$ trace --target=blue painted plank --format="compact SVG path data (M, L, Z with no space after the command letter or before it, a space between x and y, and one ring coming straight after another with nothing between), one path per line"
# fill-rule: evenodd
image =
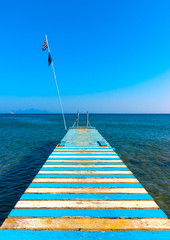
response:
M63 187L61 188L68 187L70 188L75 187L107 187L114 188L112 187L121 188L142 188L142 185L139 183L32 183L28 186L31 187L50 187L48 188L53 187Z
M80 154L76 153L64 154L65 153L57 154L53 153L49 156L63 156L67 157L74 156L81 156L79 157L83 156L88 157L92 156L96 156L100 158L100 156L105 157L114 157L118 155L116 154L107 153L109 154L92 153L90 154L83 153L85 154L81 153L78 153Z
M104 231L55 231L45 230L47 231L18 230L1 230L0 233L0 239L21 240L31 240L29 239L44 240L48 239L52 240L56 240L60 239L65 240L73 240L77 239L90 240L88 239L97 240L104 240L102 239L109 240L117 239L120 240L142 240L140 239L149 240L166 240L170 239L170 231Z
M88 239L97 240L104 240L102 239L109 240L115 240L113 239L122 240L142 240L140 239L149 240L166 240L170 239L170 231L104 231L55 231L45 230L47 231L18 230L1 230L0 233L0 239L5 240L5 239L16 240L28 240L32 239L41 240L47 240L45 239L56 240L60 239L65 240L73 240L77 239L90 240Z
M92 217L111 218L141 218L166 217L166 216L162 210L158 209L108 209L13 209L9 215L9 217L41 217L62 217L66 216L73 217Z
M153 198L148 194L23 194L21 197L21 199L29 200L30 199L52 199L56 200L67 199L69 200L74 199L72 200L79 199L98 199L115 200L153 200Z
M95 175L91 174L87 175L86 173L86 175L82 174L84 175L74 174L38 174L34 177L37 178L135 178L133 174L129 174L125 175L121 174L108 174L110 175L106 174L104 175L100 174L102 175L97 174Z
M66 141L61 141L59 145L60 147L64 147L66 145Z
M93 154L98 153L96 154L102 153L100 154L107 153L105 154L109 153L112 153L117 154L113 152L115 151L111 150L102 151L99 149L91 149L93 150L87 149L82 150L84 151L77 149L66 150L65 148L61 148L63 149L60 148L58 149L62 149L61 150L55 149L54 148L53 153L59 152L62 153L71 153L78 152L82 153L86 152L90 153L89 152Z
M103 151L104 149L104 152L107 151L105 152L110 151L115 152L115 149L111 147L107 146L109 147L102 147L104 148L100 147L97 143L97 145L92 147L90 146L86 147L88 146L85 147L81 146L83 147L78 146L80 147L77 146L73 147L75 146L70 146L66 145L63 149L65 152L65 150L68 151L80 151L78 150L85 151L91 151L96 150L94 151L98 150L96 151ZM56 151L62 148L57 148L59 147L53 149L55 150L52 151Z
M65 156L64 158L50 157L52 155L50 155L47 160L122 160L118 157L114 158L116 157L106 158L108 157L102 158L98 157L94 158L87 158L89 157L85 158L81 158L81 156L79 157L74 158L70 158Z
M83 162L78 162L80 163L76 162L47 162L43 165L45 166L46 165L71 165L69 164L74 165L103 165L105 168L105 164L107 168L107 165L126 165L122 162L110 162L106 163L98 162L100 163L92 162L85 163Z
M69 149L67 145L64 149L65 150L76 150L83 149L86 150L87 149L94 150L92 149L96 150L96 149L100 151L102 149L109 150L113 149L111 150L114 150L114 148L108 147L109 148L105 148L97 147L97 146L92 148L89 146L90 147L85 146L87 147L83 146L76 146L74 147L70 146ZM62 149L60 148L56 147L58 148L53 149L55 150Z
M98 141L98 143L102 148L104 146L105 147L109 145L104 141Z

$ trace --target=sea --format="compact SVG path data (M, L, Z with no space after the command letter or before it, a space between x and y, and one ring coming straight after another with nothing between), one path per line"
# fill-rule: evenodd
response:
M170 114L89 114L89 120L91 125L95 127L110 144L111 146L115 148L117 153L153 198L162 210L170 217ZM59 114L13 114L8 115L2 114L0 117L0 225L2 223L14 206L55 147L63 137L65 133L62 116ZM66 114L67 127L71 127L74 123L76 119L76 114ZM86 114L80 114L80 125L85 125L86 119Z

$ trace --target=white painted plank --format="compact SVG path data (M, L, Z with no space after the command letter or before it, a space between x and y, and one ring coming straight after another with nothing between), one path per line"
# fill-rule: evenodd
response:
M121 163L119 162L123 163L123 161L121 160L67 160L61 159L63 160L56 160L53 159L45 161L48 162L67 162L82 163L111 163L113 162L116 163L114 162Z
M31 182L38 183L49 183L47 182L54 183L139 183L139 181L135 178L76 178L78 179L74 178L33 178L35 179Z
M58 165L54 165L50 164L52 165L43 165L44 168L127 168L126 165L90 165L92 164L88 165L81 165L83 164L79 165L81 164L77 165L70 165L72 164L68 165L70 164L64 165L60 165L56 164Z
M61 174L59 175L64 174L68 174L83 175L108 175L119 174L128 175L133 173L130 171L115 171L117 170L113 171L87 171L89 170L85 171L87 170L81 171L42 171L40 170L38 174Z
M35 188L26 188L28 189L24 192L27 193L44 193L57 194L61 194L65 193L67 194L71 193L80 194L117 194L121 193L130 194L147 194L147 191L143 188L92 188L88 187L76 188L42 188L37 188L33 187Z
M31 208L29 209L36 208L46 208L50 209L57 208L62 209L60 208L83 209L133 209L148 209L152 208L157 209L159 208L157 204L152 200L145 200L141 201L133 200L116 200L118 201L110 200L98 200L100 201L92 200L85 200L87 201L79 200L30 200L21 200L15 205L15 209L22 208Z

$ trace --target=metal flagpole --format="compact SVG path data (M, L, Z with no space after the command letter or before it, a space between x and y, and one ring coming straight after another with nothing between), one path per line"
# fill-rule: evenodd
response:
M60 95L58 86L56 77L54 68L53 61L51 63L54 77L57 90L60 104L63 118L65 130L67 131L67 128L65 118L62 104ZM47 35L45 35L45 37L47 42L48 50L48 51L50 55L50 50L48 42Z

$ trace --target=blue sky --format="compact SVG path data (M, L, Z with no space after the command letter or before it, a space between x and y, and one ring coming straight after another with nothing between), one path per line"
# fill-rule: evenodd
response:
M47 49L44 53L41 48L47 33L64 109L66 113L81 111L108 113L170 113L170 16L169 12L170 6L170 1L159 1L146 0L141 1L131 0L127 1L114 0L96 1L92 0L52 1L33 0L25 1L11 1L7 0L1 3L0 14L1 35L0 42L1 46L0 71L0 113L31 109L31 108L43 111L54 112L60 112L56 89L51 67L48 66L48 56Z

